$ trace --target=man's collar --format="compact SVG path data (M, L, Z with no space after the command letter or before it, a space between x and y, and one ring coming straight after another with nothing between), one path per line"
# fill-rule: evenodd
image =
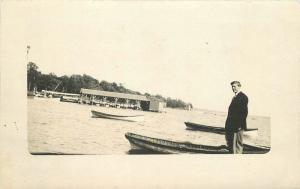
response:
M241 91L237 91L239 92L235 93L235 97L236 97Z

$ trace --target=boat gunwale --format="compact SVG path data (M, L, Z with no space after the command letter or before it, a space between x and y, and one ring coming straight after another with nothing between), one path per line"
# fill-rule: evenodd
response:
M225 134L225 128L223 127L208 126L206 125L196 123L188 122L184 122L187 128L194 130L197 130L209 132L214 132L220 134ZM246 128L248 129L244 130L245 132L252 131L256 131L259 129L257 128Z
M109 114L93 110L91 110L92 114L97 115L98 114L99 116L99 114L104 116L115 117L125 117L123 118L128 117L141 117L145 115L119 115Z

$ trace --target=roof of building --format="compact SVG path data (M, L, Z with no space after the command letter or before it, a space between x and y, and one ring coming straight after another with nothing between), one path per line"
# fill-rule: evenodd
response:
M163 100L152 96L147 96L148 99L152 101L165 102Z
M86 94L100 96L112 97L117 98L121 98L133 100L148 101L150 101L147 97L143 95L139 95L123 93L112 92L99 90L86 89L82 88L81 91L82 94Z

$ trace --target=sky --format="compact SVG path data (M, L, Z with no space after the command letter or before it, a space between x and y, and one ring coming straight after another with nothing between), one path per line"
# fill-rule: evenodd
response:
M282 91L291 89L284 84L295 79L299 82L298 71L290 68L296 67L299 62L299 56L288 56L298 52L300 45L296 42L300 39L298 18L300 12L290 10L295 6L275 4L264 6L260 3L241 3L227 4L223 2L208 3L204 2L144 2L132 1L122 2L118 1L112 2L103 1L86 3L82 2L62 3L56 1L52 3L3 3L1 7L2 14L1 25L2 52L8 61L9 57L17 56L21 57L14 63L22 69L26 60L26 46L30 44L29 60L37 64L41 72L46 73L52 72L58 75L87 74L99 80L121 83L127 88L145 93L160 94L166 97L179 98L186 102L190 102L197 108L223 111L227 110L233 95L230 85L231 80L239 80L242 84L242 90L249 96L249 113L255 115L270 115L273 101L272 97ZM297 85L292 92L299 92Z

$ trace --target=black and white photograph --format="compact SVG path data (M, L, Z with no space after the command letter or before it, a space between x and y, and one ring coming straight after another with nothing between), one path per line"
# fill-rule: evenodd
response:
M263 85L257 86L253 80L261 80L266 74L250 67L246 73L237 68L249 61L254 68L262 63L243 58L249 45L262 42L254 40L241 42L243 36L254 37L252 30L239 31L239 27L243 27L245 18L228 16L207 22L205 16L191 7L179 9L188 12L184 17L168 7L159 7L155 8L144 6L134 11L129 11L129 5L113 7L118 12L123 12L127 15L122 17L101 7L88 7L81 13L82 7L75 8L69 12L63 9L58 9L54 18L51 8L32 15L29 19L34 23L32 36L28 36L28 45L23 47L27 57L28 125L28 145L30 154L109 154L155 153L170 154L193 153L219 154L230 153L267 153L270 149L270 120L268 107L259 103L267 97L255 92L259 89L263 94L266 89ZM260 56L259 51L250 51L253 56ZM154 15L161 14L159 23ZM251 26L256 29L257 25Z
M9 177L9 181L3 184L4 188L22 188L22 174L28 179L45 173L40 180L27 180L25 188L95 188L185 188L213 188L242 187L244 182L250 183L248 188L300 188L300 183L294 171L299 165L299 129L299 75L300 45L299 2L273 2L239 1L235 2L215 1L70 1L32 1L16 2L2 1L1 6L1 145L1 162L7 163L0 171L0 176ZM297 165L286 172L289 176L283 181L277 178L283 177L285 159L289 159L288 166ZM61 180L56 172L64 173L82 181ZM242 177L235 186L228 184L226 180L237 176ZM245 177L260 171L258 178L261 182ZM280 164L276 169L280 175L272 174L272 168L276 164ZM217 177L221 177L219 186L211 180ZM105 182L99 182L91 178L102 177ZM179 175L190 180L176 180ZM27 163L21 164L23 155ZM134 180L140 172L141 179ZM153 171L154 181L150 180ZM276 180L276 186L270 180ZM286 157L290 153L295 155Z

